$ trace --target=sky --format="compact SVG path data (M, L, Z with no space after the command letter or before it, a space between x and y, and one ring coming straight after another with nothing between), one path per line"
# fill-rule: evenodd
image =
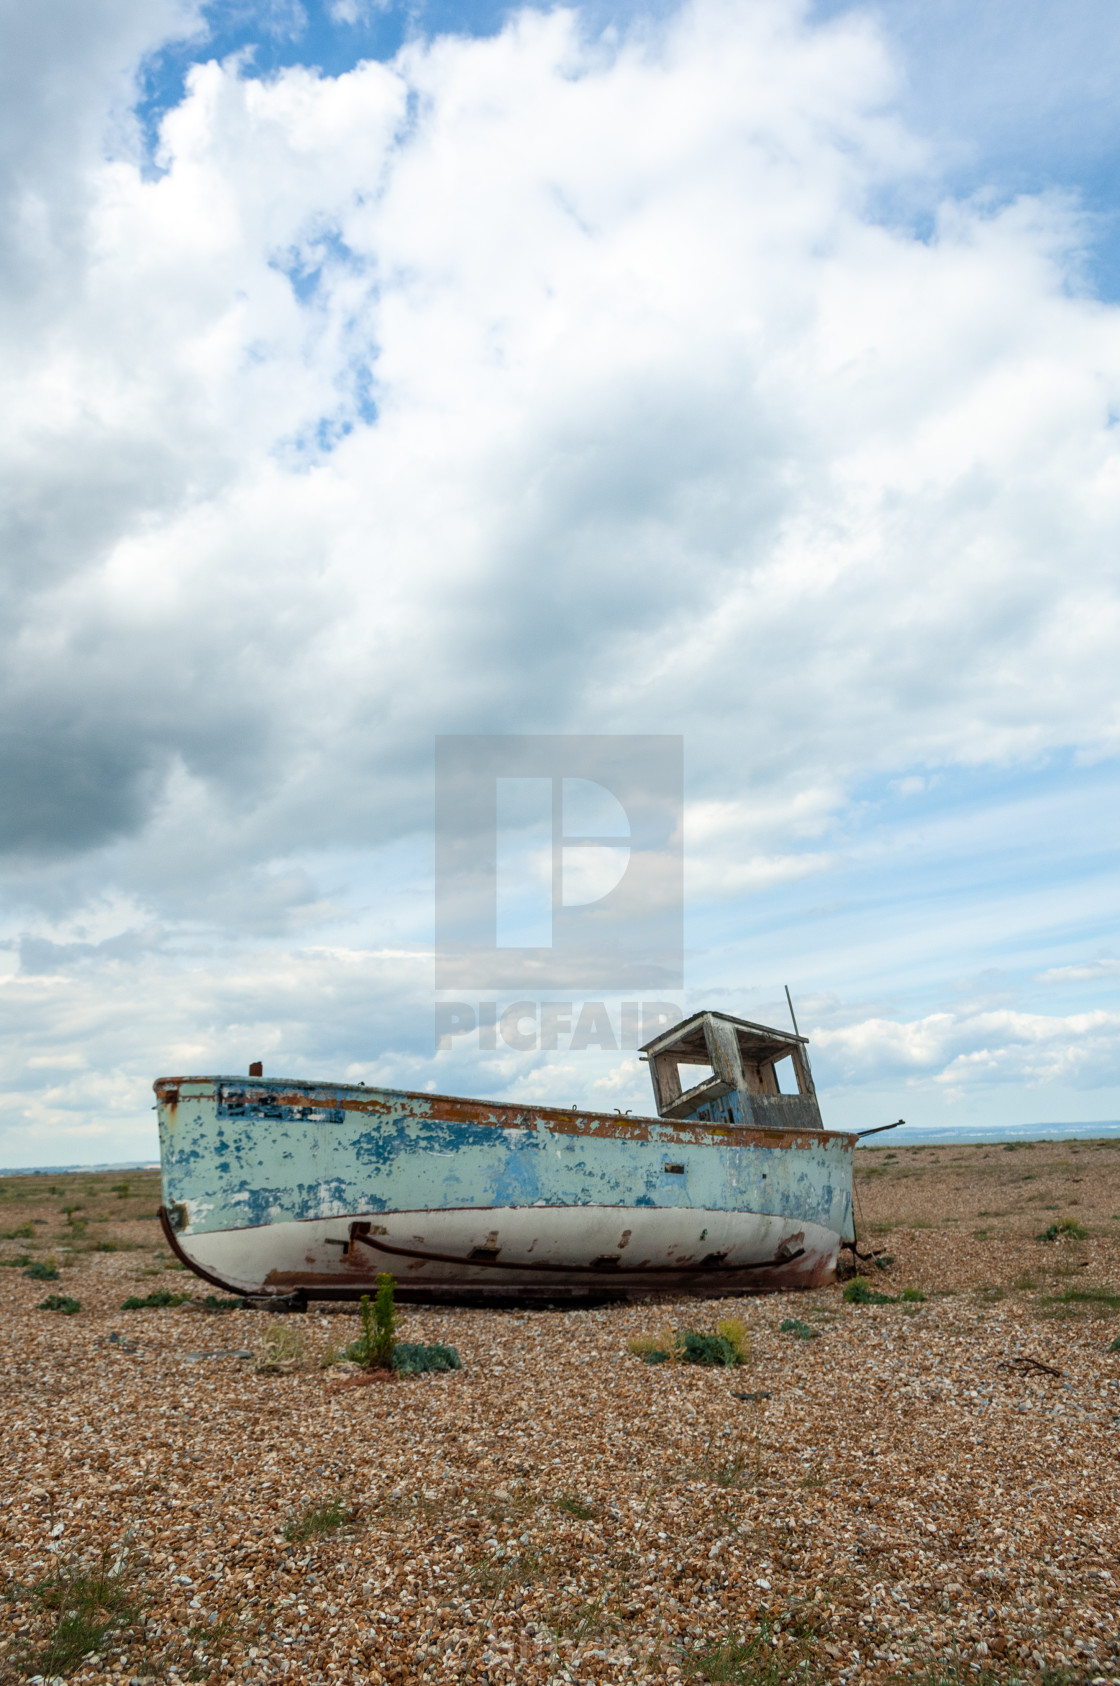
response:
M1117 633L1120 626L1120 13L1088 0L592 4L561 9L335 0L48 0L0 9L0 1165L104 1163L152 1154L154 1077L244 1070L257 1058L269 1073L648 1111L648 1076L632 1051L433 1048L433 744L439 734L680 734L684 743L685 970L675 1001L785 1025L790 985L828 1124L970 1130L1120 1120Z

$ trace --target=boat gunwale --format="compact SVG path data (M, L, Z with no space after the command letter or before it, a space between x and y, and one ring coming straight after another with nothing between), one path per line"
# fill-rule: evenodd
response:
M473 1122L493 1127L530 1129L541 1116L556 1133L592 1136L615 1136L648 1141L650 1126L672 1131L675 1139L691 1139L693 1145L746 1145L797 1149L837 1141L854 1146L860 1133L790 1126L750 1127L709 1120L623 1114L504 1101L359 1085L338 1084L323 1080L299 1080L219 1075L190 1075L155 1079L153 1089L160 1104L170 1109L178 1104L182 1085L227 1085L262 1087L275 1091L277 1104L298 1104L298 1098L354 1096L354 1105L341 1101L342 1110L377 1115L399 1112L398 1102L405 1101L455 1108L457 1116L433 1122ZM175 1102L165 1099L164 1090L176 1090ZM708 1143L698 1138L716 1138ZM270 1122L265 1117L253 1121Z

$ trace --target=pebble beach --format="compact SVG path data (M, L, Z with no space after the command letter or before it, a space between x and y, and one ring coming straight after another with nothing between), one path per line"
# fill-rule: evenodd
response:
M173 1264L156 1223L157 1174L10 1175L0 1180L3 1473L0 1680L255 1682L768 1682L1120 1682L1120 1140L990 1146L870 1147L857 1151L858 1206L868 1286L890 1303L850 1304L840 1283L810 1293L543 1310L400 1308L402 1339L455 1346L462 1369L368 1384L339 1358L358 1330L353 1308L314 1307L304 1316L206 1307L214 1291ZM732 1369L644 1363L627 1342L674 1328L708 1331L730 1314L748 1325L750 1356ZM178 1305L122 1311L124 1299L165 1291L192 1296ZM78 1626L76 1586L89 1603L86 1653ZM39 1309L51 1294L80 1305L76 1312Z

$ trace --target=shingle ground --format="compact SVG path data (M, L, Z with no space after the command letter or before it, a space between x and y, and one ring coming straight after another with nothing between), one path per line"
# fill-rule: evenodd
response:
M132 1175L127 1197L111 1192L112 1175L0 1181L0 1255L57 1259L60 1281L34 1283L18 1267L0 1270L4 1348L0 1403L4 1429L2 1678L34 1675L56 1615L32 1589L104 1552L133 1590L135 1619L69 1673L73 1680L556 1682L1011 1680L1042 1682L1120 1680L1120 1353L1107 1350L1120 1331L1120 1145L1060 1143L1018 1148L860 1149L859 1191L866 1240L894 1256L873 1287L924 1289L924 1304L852 1307L836 1287L801 1295L558 1311L404 1309L402 1336L457 1346L461 1371L355 1388L321 1360L357 1333L352 1311L275 1318L261 1311L119 1310L127 1294L212 1291L168 1264L154 1220L158 1178ZM669 1324L706 1330L733 1312L752 1332L750 1363L730 1371L643 1364L626 1341ZM279 1374L256 1367L280 1329L303 1348ZM311 1509L333 1505L337 1526L304 1539L284 1537ZM1089 1238L1043 1243L1034 1236L1061 1216L1079 1220ZM81 1301L73 1317L35 1309L50 1291ZM778 1331L790 1315L814 1329L811 1340Z

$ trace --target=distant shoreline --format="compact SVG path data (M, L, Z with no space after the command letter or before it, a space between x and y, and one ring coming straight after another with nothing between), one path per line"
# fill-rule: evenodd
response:
M876 1137L861 1146L892 1149L898 1146L999 1145L1011 1142L1020 1143L1050 1141L1094 1141L1120 1136L1120 1121L1095 1121L1091 1123L1043 1123L1028 1125L984 1126L904 1126Z
M904 1126L895 1131L886 1132L860 1145L863 1151L903 1147L960 1145L997 1146L1010 1142L1021 1143L1048 1141L1094 1141L1120 1136L1120 1120L1085 1123L1045 1123L998 1126ZM146 1159L138 1161L0 1167L0 1177L134 1171L159 1171L159 1160Z
M159 1171L161 1167L158 1160L147 1159L142 1161L87 1163L77 1163L64 1165L5 1167L0 1169L0 1176L27 1175L62 1175L76 1173L87 1173L126 1171Z

